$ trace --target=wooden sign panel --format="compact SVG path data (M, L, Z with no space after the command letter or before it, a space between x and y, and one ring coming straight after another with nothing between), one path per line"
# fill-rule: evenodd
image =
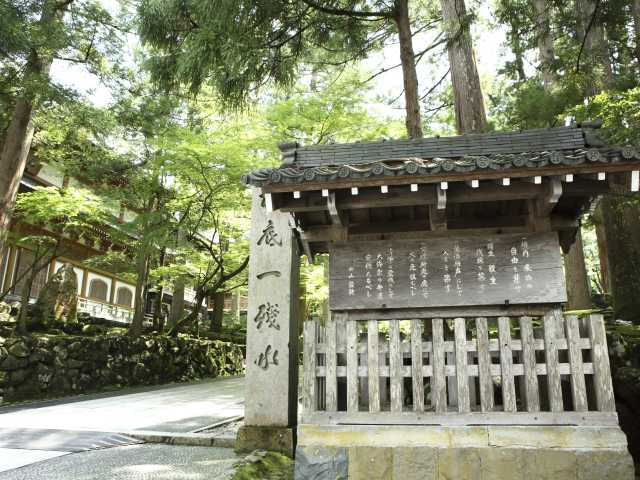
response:
M335 243L330 250L330 308L334 310L395 308L412 308L510 304L559 303L567 301L563 267L557 233L551 233L453 237L422 240L353 242Z

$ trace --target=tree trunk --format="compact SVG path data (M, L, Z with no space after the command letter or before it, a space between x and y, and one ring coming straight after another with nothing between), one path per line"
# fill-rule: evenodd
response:
M546 89L550 89L556 82L556 77L554 65L555 61L554 44L550 26L550 13L551 5L547 4L547 0L534 0L534 4L536 19L536 25L537 43L540 62L540 67L544 84Z
M145 300L144 296L145 288L150 256L144 247L139 247L136 260L136 268L137 278L134 302L134 317L129 329L129 334L136 337L142 333L145 309Z
M418 84L412 40L412 35L408 7L408 0L395 0L395 5L394 18L398 32L400 49L400 56L403 74L404 89L406 116L405 120L407 132L409 138L422 138L423 134L421 120L418 88Z
M195 322L197 324L198 315L202 306L202 303L206 296L206 293L204 287L201 287L196 290L196 294L194 302L194 307L192 311L187 315L177 320L175 324L172 325L168 332L168 336L176 336L180 330L181 331L183 327L187 326Z
M27 99L21 98L16 102L0 155L0 249L4 246L11 218L11 214L17 195L19 185L25 169L34 131L32 119L33 103Z
M632 0L631 9L633 20L634 34L635 38L634 40L635 46L634 51L637 63L638 70L640 74L640 0Z
M162 309L162 301L164 293L164 288L161 282L157 287L157 295L155 300L155 304L153 316L153 326L156 331L162 331L161 325ZM158 262L158 266L160 267L164 266L164 264L166 253L166 248L161 248L160 254Z
M600 286L603 294L609 295L611 291L611 278L608 260L608 251L606 241L606 234L603 222L602 208L601 203L596 207L593 216L595 227L597 242L600 267Z
M456 122L456 127L459 134L478 133L486 132L487 122L483 98L470 31L469 17L466 11L464 0L440 0L445 29L448 39L447 47L451 71L451 77L453 90Z
M33 117L36 94L31 91L25 91L16 101L9 123L0 154L0 252L4 248L11 218L11 213L14 206L20 182L24 173L34 133ZM22 81L23 85L39 84L42 78L48 78L52 60L51 55L41 56L34 49L30 54L24 69L25 73ZM61 19L67 5L59 6L56 1L48 0L43 3L43 8L39 22L42 26L43 31L52 31L54 23Z
M519 33L514 29L512 32L511 46L515 57L515 61L516 71L518 75L518 81L526 81L526 74L524 68L523 52L523 48L519 37Z
M611 290L613 305L616 315L624 319L640 323L640 270L640 210L630 199L622 197L606 197L601 200L603 223L606 240L606 259L610 268Z
M599 9L602 8L597 0L576 0L575 5L577 10L579 34L579 38L583 39L584 47L581 59L581 65L586 64L585 70L591 79L591 83L586 95L595 95L603 88L598 84L597 79L601 79L601 84L606 88L610 87L614 82L614 77L604 27L602 23L602 16ZM593 72L593 67L597 67L601 70L598 72Z
M568 299L566 308L569 310L579 310L590 309L592 306L592 302L585 263L581 230L582 229L578 228L575 240L568 253L564 256L566 280Z
M27 315L31 290L36 274L35 269L35 265L30 266L30 272L21 290L20 311L17 319L16 328L17 333L24 335L28 332Z
M213 296L213 316L211 320L210 331L213 332L220 332L222 331L224 311L224 302L225 296L223 292L216 292Z
M185 285L182 280L178 280L174 282L174 284L171 305L171 309L169 319L169 325L173 328L180 320L184 314L184 307L185 303L184 301Z

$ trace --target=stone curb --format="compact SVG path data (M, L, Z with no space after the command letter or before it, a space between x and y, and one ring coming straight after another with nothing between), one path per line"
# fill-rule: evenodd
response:
M120 433L143 441L149 443L159 443L172 445L213 447L234 448L236 440L235 436L215 436L210 434L188 433L175 433L156 431L135 430L137 431L118 432Z

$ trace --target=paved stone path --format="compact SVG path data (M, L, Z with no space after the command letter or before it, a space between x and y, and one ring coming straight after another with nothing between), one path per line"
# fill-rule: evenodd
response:
M159 445L141 445L119 446L138 442L124 434L139 431L154 431L169 434L178 432L183 433L199 430L223 420L244 415L244 377L209 380L197 383L132 389L111 393L88 395L64 399L0 407L0 473L0 478L71 478L78 479L121 478L205 478L197 474L198 468L210 463L214 466L230 463L225 461L235 457L231 450L196 447L178 447ZM67 476L50 473L44 476L41 467L62 472L68 467L74 475ZM127 461L140 458L130 465L141 465L138 470L127 469ZM92 462L101 463L103 467L98 466L94 477L90 467ZM155 455L162 455L155 462L149 463ZM185 470L186 463L195 465ZM115 469L107 473L106 467ZM77 463L77 470L70 467Z
M143 444L90 451L66 455L8 471L0 472L0 480L188 480L212 479L225 480L231 478L234 465L238 459L232 449L208 447L194 447L153 444Z

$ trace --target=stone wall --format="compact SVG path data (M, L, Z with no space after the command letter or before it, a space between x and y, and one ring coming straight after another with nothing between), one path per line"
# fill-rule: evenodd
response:
M243 374L243 355L240 347L230 343L186 337L171 338L164 336L145 336L134 338L121 334L82 336L37 334L31 336L0 338L0 401L14 401L56 397L128 386L152 385L231 375Z

